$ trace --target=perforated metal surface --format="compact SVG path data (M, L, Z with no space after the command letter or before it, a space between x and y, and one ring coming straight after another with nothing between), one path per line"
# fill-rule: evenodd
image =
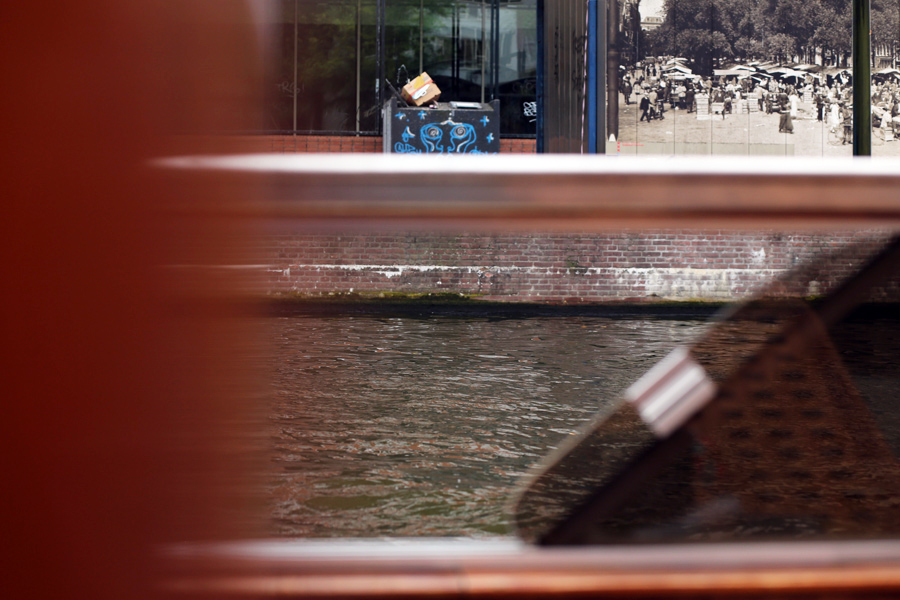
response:
M733 497L740 507L725 519L740 527L728 529L737 535L796 534L875 534L898 531L900 524L900 466L882 437L878 427L853 384L824 327L813 311L808 311L782 335L777 335L754 357L721 384L719 394L692 428L698 442L693 451L697 466L693 492L698 505Z

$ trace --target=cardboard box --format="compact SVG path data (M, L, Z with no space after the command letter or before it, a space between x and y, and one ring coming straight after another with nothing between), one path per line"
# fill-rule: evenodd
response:
M414 106L422 106L435 101L440 97L441 91L425 71L403 87L401 91L401 95L408 104Z

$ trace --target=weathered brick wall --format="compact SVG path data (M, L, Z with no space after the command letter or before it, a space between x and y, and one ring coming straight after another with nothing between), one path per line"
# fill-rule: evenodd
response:
M437 234L275 235L261 239L260 258L266 266L268 292L305 294L403 292L447 292L482 295L492 299L513 301L580 302L671 300L733 300L744 296L795 267L844 247L847 256L786 293L804 296L824 293L886 239L885 233L875 231L835 234L670 230L650 230L605 234Z

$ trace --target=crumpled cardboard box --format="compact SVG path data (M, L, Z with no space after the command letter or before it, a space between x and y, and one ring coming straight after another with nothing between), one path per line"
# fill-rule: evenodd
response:
M414 106L423 106L437 100L441 96L441 91L425 71L403 87L401 91L401 95L408 104Z

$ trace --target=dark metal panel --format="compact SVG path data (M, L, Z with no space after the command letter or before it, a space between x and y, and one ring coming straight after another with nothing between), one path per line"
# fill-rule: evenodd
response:
M546 0L544 13L545 27L545 85L544 124L545 150L555 153L583 153L588 151L588 135L586 117L588 15L586 2L567 0Z
M491 53L492 63L492 100L496 100L499 96L499 80L500 58L500 0L493 0L492 4L491 25L491 31L492 49Z
M616 40L619 29L619 4L617 0L607 0L607 9L605 13L607 17L607 50L605 54L607 69L606 73L607 79L607 127L610 133L619 136L619 111L618 100L619 92L618 87L619 75L619 53Z
M871 156L871 108L870 29L871 24L869 0L853 0L852 7L853 26L852 33L852 41L853 53L852 59L853 73L853 155Z
M596 46L598 37L597 24L597 0L588 0L589 14L588 37L588 90L592 90L597 84L598 68L597 58L598 54ZM588 125L589 153L596 153L598 148L597 139L598 130L597 125L597 95L591 92L588 96L588 112L587 117Z
M596 84L593 91L597 97L598 153L605 154L606 150L606 141L610 133L615 133L618 139L618 131L610 131L607 125L607 117L609 110L606 94L608 80L607 67L608 58L606 49L608 41L607 32L607 13L604 0L598 0L597 23L598 39L596 45L598 72Z
M379 107L379 112L378 131L383 134L384 130L384 122L383 113L380 109L384 104L385 56L385 24L386 0L376 0L376 78L375 85L377 106Z
M545 153L544 121L545 117L545 81L546 77L545 60L547 46L545 33L546 29L545 22L545 0L537 0L537 41L538 57L536 69L536 153Z

